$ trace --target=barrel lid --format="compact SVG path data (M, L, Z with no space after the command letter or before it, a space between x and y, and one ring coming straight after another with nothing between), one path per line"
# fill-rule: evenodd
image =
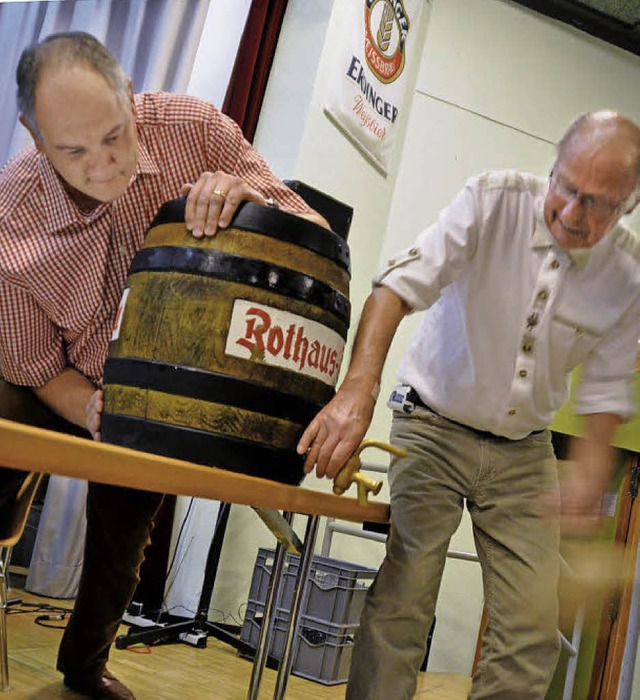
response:
M345 240L333 232L305 219L276 208L261 205L251 202L242 202L238 208L228 228L237 228L261 234L308 249L338 264L350 274L350 258L349 247ZM151 225L153 227L165 224L184 222L186 198L182 197L168 201L160 207Z

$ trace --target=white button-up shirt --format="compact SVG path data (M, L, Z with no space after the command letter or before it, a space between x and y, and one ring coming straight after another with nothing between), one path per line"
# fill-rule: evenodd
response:
M384 285L401 297L414 311L427 310L398 370L398 380L414 387L424 402L442 415L472 427L516 440L548 425L556 411L568 400L571 370L583 363L582 379L573 403L578 414L609 412L628 418L634 413L633 377L640 327L640 238L619 224L591 249L566 252L556 247L542 215L547 181L529 174L507 171L485 173L472 179L412 247L398 254L374 277L374 285Z

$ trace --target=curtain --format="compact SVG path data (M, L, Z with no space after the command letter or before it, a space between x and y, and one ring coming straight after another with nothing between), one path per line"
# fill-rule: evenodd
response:
M185 92L200 39L210 0L51 0L37 2L20 2L0 3L0 43L3 47L3 60L0 64L0 93L6 96L4 109L0 113L0 163L4 164L9 158L30 142L28 134L17 121L17 106L15 96L15 71L20 54L25 47L54 32L72 30L88 31L102 41L120 61L126 73L132 78L134 91L157 90Z
M52 475L49 479L46 495L39 523L25 586L26 590L57 598L74 598L77 591L81 571L86 528L85 513L87 481Z
M288 0L253 0L242 37L236 60L223 105L222 110L240 125L247 140L251 142L255 133L274 55Z
M6 96L5 107L0 113L0 162L4 162L30 142L30 137L17 121L18 116L15 95L15 70L22 49L54 32L72 30L83 30L91 33L103 42L120 61L125 71L132 79L134 91L151 90L186 91L210 0L59 0L52 1L0 3L0 36L4 60L0 64L0 91ZM75 596L81 568L85 525L86 482L56 477L50 480L41 517L26 585L27 589L47 596L65 598Z

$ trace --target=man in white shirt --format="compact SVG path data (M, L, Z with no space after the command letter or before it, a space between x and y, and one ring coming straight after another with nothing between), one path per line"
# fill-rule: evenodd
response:
M320 412L304 433L298 448L306 457L306 469L332 478L360 442L370 424L384 361L399 322L409 312L426 310L422 321L397 373L405 388L397 392L391 440L409 453L393 461L389 472L392 521L385 560L368 596L355 648L347 694L348 700L407 700L412 699L436 602L449 540L458 526L465 501L471 516L483 577L488 626L483 636L482 657L469 697L511 700L544 699L559 653L557 586L560 524L575 529L592 522L614 468L611 441L615 428L633 413L633 373L640 328L640 239L618 222L637 205L640 181L640 127L615 112L601 111L584 115L574 122L558 145L556 160L549 181L516 172L487 173L471 179L430 228L378 273L363 312L347 374L334 400ZM584 364L574 409L585 418L585 436L571 448L571 469L559 486L548 424L568 398L571 369ZM561 507L544 514L539 506L545 499Z

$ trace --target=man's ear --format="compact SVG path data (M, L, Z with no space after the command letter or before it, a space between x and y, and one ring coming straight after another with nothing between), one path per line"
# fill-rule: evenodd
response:
M135 103L133 87L132 79L128 77L129 94L132 111L135 116Z
M42 141L39 135L26 120L21 114L19 117L19 121L22 125L29 133L31 136L38 151L43 152L43 146Z

